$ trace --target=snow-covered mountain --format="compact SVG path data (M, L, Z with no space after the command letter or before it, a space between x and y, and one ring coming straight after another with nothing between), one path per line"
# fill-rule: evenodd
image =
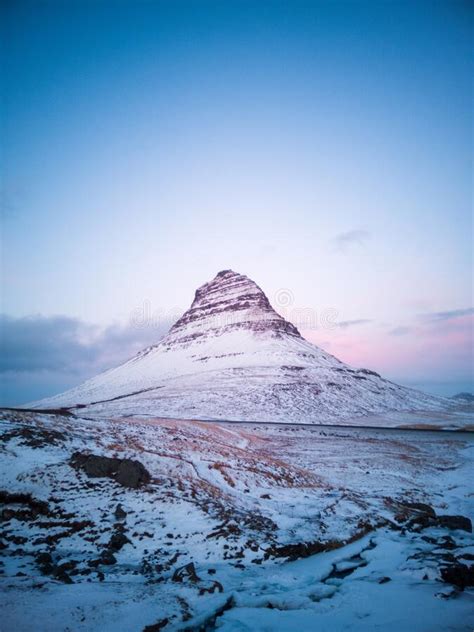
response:
M79 407L89 414L112 416L147 416L185 418L318 423L397 410L436 410L446 406L443 400L397 385L366 369L353 369L304 339L295 326L276 313L263 291L248 277L225 269L197 290L192 305L157 344L145 349L124 364L105 372L62 394L30 405L36 408Z

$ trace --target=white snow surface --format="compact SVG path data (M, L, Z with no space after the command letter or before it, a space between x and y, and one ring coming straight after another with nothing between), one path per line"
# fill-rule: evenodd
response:
M83 416L156 416L160 417L308 423L338 423L345 420L382 414L389 411L416 411L443 412L453 407L452 402L397 385L366 369L353 369L303 338L295 327L275 312L261 289L245 276L227 270L220 273L210 282L198 289L191 307L177 322L159 343L144 350L122 365L105 372L62 394L24 406L43 409L80 406Z
M461 590L440 580L443 566L453 563L473 564L474 539L468 531L429 526L420 530L402 527L397 516L406 503L429 503L437 514L456 514L474 518L472 479L474 437L472 433L390 429L299 427L281 425L209 423L160 419L82 419L71 416L6 411L1 414L0 487L3 504L0 557L2 604L1 630L23 632L142 632L148 625L169 632L206 629L233 632L327 631L374 632L468 632L474 627L474 589ZM150 483L137 489L129 489L108 478L90 478L70 464L75 452L139 460L151 474ZM66 565L73 584L41 571L37 554L49 552L56 566ZM323 552L292 561L275 553L284 545L321 546ZM115 564L96 563L119 527L129 540L115 554ZM174 571L192 561L198 580L173 582ZM24 493L48 506L47 512L31 513L26 502L11 495ZM119 502L126 515L118 519L114 513Z

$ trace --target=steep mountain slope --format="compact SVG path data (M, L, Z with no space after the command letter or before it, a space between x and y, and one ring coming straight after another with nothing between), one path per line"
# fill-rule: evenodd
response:
M106 372L65 393L33 404L37 408L78 407L96 415L148 415L164 417L269 421L293 421L315 423L394 410L422 410L444 408L444 401L392 383L366 369L354 370L303 338L295 326L276 313L262 290L250 278L225 269L197 290L192 305L159 343L145 349L124 364Z

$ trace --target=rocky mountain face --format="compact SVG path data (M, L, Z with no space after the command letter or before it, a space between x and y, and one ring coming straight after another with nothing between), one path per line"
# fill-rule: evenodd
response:
M233 331L243 330L252 332L256 334L269 333L275 336L289 335L301 338L300 334L294 325L288 322L275 312L263 291L251 280L245 276L235 273L230 270L225 270L218 273L212 281L203 285L196 291L194 300L189 310L174 324L166 338L169 345L183 344L205 338L221 336Z
M304 339L295 326L276 313L263 291L248 277L225 269L197 290L192 305L157 344L147 348L122 365L106 372L65 393L31 405L38 408L79 407L94 415L139 416L315 423L328 422L396 410L420 410L444 408L444 401L391 383L369 369L353 369Z

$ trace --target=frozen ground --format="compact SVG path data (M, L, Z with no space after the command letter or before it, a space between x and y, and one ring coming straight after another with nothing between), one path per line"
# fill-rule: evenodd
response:
M2 604L1 630L30 631L127 631L188 630L259 631L416 630L428 632L474 628L474 591L472 585L474 546L469 519L474 517L474 492L471 480L474 455L474 434L463 432L229 424L165 419L81 419L74 416L5 411L1 416ZM88 455L111 457L114 461L88 459Z

